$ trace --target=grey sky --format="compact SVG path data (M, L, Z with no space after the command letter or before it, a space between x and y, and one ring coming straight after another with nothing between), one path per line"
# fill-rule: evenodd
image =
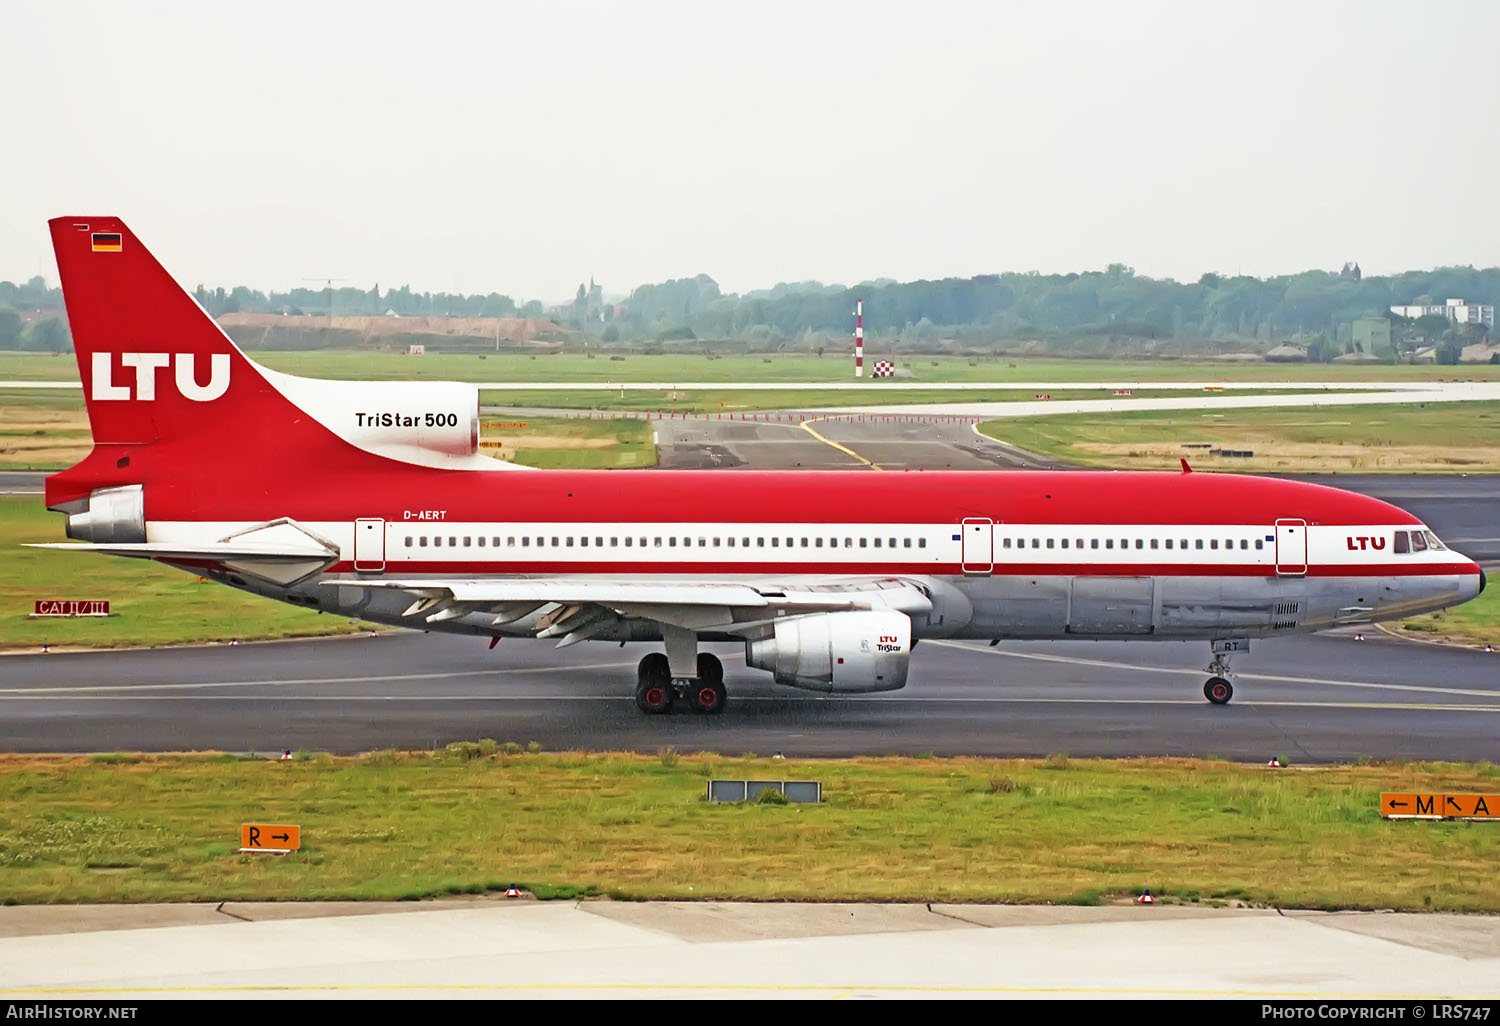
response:
M0 278L55 277L44 219L62 214L119 214L184 282L283 288L313 277L558 300L592 272L608 290L706 271L732 292L805 278L849 283L1017 270L1074 271L1123 260L1146 274L1192 280L1205 270L1268 275L1359 260L1367 274L1444 264L1500 264L1500 2L1281 2L988 3L387 3L93 3L9 0L0 11L0 67L9 143L0 202Z

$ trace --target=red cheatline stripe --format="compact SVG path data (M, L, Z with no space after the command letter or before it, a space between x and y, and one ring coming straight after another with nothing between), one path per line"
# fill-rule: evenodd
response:
M951 563L871 563L807 562L647 561L625 562L573 560L401 560L399 552L386 558L385 573L396 577L420 574L492 574L671 575L694 574L731 575L851 575L865 577L904 575L964 576L960 565ZM1156 564L1006 564L996 563L991 576L1190 577L1278 577L1272 565ZM1306 576L1320 578L1474 576L1478 572L1471 563L1416 565L1311 565ZM353 562L341 561L326 572L352 572Z

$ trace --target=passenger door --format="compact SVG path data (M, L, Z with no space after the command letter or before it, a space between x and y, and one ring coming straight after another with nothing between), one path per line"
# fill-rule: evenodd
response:
M1307 553L1307 528L1306 521L1301 519L1278 519L1275 524L1275 568L1278 576L1304 576L1308 571Z
M369 518L355 520L354 567L356 571L367 572L382 572L385 567L385 520Z
M964 518L961 525L961 569L964 574L973 575L987 575L993 572L993 521L988 518L976 518Z

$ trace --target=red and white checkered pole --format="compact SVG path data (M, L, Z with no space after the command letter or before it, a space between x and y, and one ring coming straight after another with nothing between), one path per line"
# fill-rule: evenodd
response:
M862 299L857 299L855 339L855 378L861 378L863 371L863 354L864 338L862 318Z

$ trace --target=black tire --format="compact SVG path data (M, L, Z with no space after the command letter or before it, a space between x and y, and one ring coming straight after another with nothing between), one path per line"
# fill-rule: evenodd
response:
M724 669L721 661L714 655L707 653L700 653L697 657L697 666L698 676L701 681L707 681L717 685L722 685L724 678Z
M671 678L670 667L665 653L656 652L648 654L641 659L638 665L638 684L653 683L670 684Z
M1212 677L1204 684L1204 694L1210 703L1218 705L1228 704L1233 696L1233 687L1230 681L1222 677Z
M665 714L671 711L673 696L669 663L664 653L651 653L644 657L638 665L638 683L635 694L638 709L648 714Z

